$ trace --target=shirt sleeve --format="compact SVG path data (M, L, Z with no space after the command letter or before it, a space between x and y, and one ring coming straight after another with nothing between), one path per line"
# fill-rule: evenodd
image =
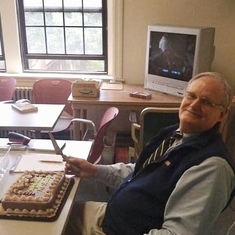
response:
M235 179L233 171L229 164L223 159L219 157L211 157L203 162L199 165L192 167L185 172L179 180L166 205L164 216L164 222L161 230L153 229L147 235L180 235L184 234L191 235L199 235L206 234L220 214L226 205L229 199L235 183Z
M118 187L129 174L134 171L134 168L135 164L131 163L127 164L121 163L115 163L117 164L107 165L97 165L98 169L96 174L95 177L98 180L105 183L109 186L114 188Z

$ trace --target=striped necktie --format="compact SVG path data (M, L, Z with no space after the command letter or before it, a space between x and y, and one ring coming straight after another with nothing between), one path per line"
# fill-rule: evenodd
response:
M154 161L158 158L162 156L173 144L176 141L174 140L179 140L183 138L183 134L178 131L177 131L173 133L173 135L163 141L159 147L151 154L149 158L147 158L143 165L143 168L147 166L149 164Z

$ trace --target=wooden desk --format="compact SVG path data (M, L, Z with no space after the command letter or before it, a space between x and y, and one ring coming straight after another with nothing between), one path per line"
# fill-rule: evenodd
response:
M98 98L74 97L71 94L68 99L72 106L73 112L73 116L76 118L86 118L86 111L90 109L99 109L97 110L106 109L112 106L119 108L119 110L140 111L146 107L179 107L181 102L182 98L165 94L144 89L143 85L132 85L124 84L123 90L100 90L100 95ZM147 92L152 93L152 97L150 100L131 97L128 94L135 91ZM79 132L80 128L78 124L74 124L74 130L75 128L74 135L75 139L80 139Z
M47 222L27 221L4 219L0 219L0 234L9 235L36 235L49 234L59 235L63 234L64 229L67 222L76 192L80 179L75 177L75 183L61 212L57 220L53 222ZM84 141L65 141L59 140L58 143L61 144L66 142L66 146L64 150L66 154L70 153L74 156L78 156L85 159L87 158L91 147L92 142ZM45 145L50 154L52 152L53 148L50 140L33 140L29 145L32 150L18 151L11 151L11 161L19 154L23 154L32 151L37 152L38 147L43 150L40 146ZM0 190L0 199L2 196L13 182L20 176L20 173L14 173L9 175L5 181L4 186ZM0 146L6 145L9 139L0 139Z
M43 104L34 104L38 107L38 111L36 112L25 113L21 113L11 107L11 104L0 104L0 111L1 115L0 122L0 129L11 130L35 130L36 132L36 136L39 137L40 135L40 131L43 130L48 131L53 130L54 127L57 121L62 113L65 106L65 105Z

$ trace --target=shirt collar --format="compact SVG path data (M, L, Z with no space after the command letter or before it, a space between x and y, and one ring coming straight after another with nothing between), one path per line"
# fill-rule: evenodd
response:
M183 141L188 140L192 138L196 137L202 133L195 133L197 134L193 133L183 133ZM180 131L179 128L175 131L177 132L178 131Z

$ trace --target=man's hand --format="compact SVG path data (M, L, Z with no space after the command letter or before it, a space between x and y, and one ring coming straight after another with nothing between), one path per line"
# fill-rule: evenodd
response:
M72 169L71 165L75 165L78 169L78 170L75 175L78 177L86 178L95 176L97 170L97 166L83 159L72 157L67 157L66 162L65 169L65 173L68 174L74 174L74 171L73 173Z

